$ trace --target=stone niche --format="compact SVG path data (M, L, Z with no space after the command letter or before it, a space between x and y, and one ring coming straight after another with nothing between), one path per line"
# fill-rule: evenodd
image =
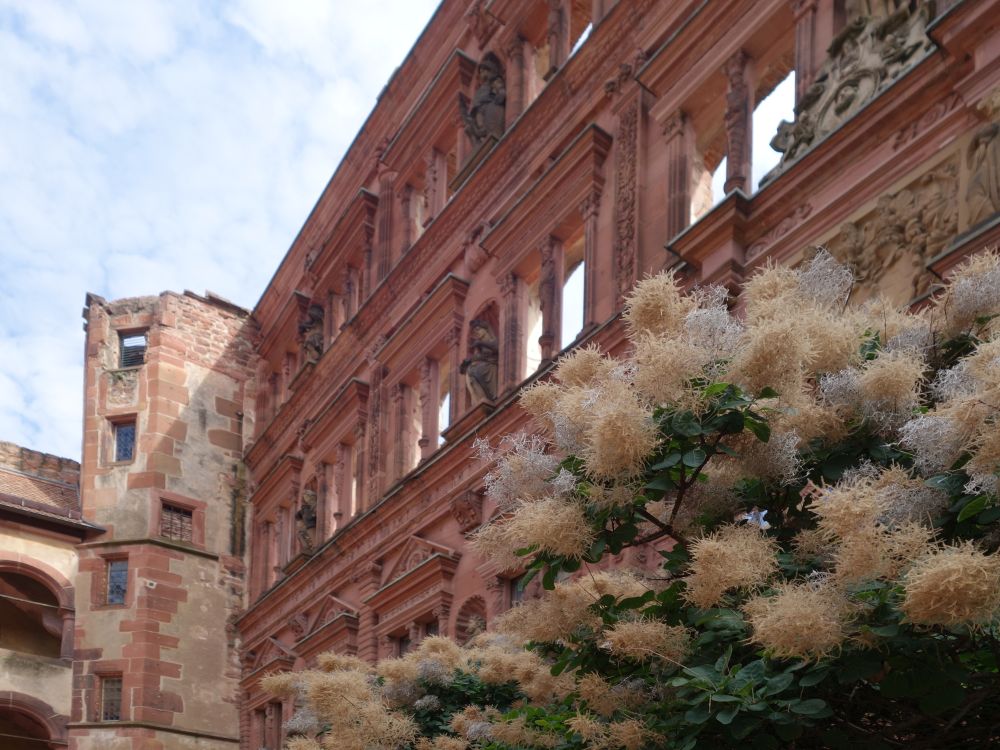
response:
M106 386L106 403L108 408L135 406L138 401L139 368L129 368L112 370L105 372Z

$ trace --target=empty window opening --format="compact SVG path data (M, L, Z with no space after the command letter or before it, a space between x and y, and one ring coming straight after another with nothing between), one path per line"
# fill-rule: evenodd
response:
M144 364L147 345L147 333L144 331L139 333L119 334L119 367L123 368L136 367Z
M189 509L170 504L164 502L161 512L160 535L168 539L184 542L193 542L193 512Z
M719 203L725 198L726 194L724 186L727 175L727 158L724 156L712 174L711 181L712 205L713 207Z
M537 280L528 290L527 301L527 311L525 327L527 333L526 344L526 370L523 376L528 377L539 368L542 358L540 339L543 332L543 320Z
M127 591L128 565L128 561L124 559L118 559L107 561L107 570L106 603L110 605L124 605Z
M132 461L134 457L136 429L136 425L134 421L114 423L113 427L114 449L114 457L115 462L125 462Z
M101 677L100 684L101 688L100 701L100 715L101 721L120 721L122 717L122 693L123 681L120 676Z
M573 343L581 333L584 324L585 282L586 273L585 263L582 259L582 240L576 247L568 248L562 294L560 336L559 349L561 350Z
M575 42L571 50L570 54L571 58L583 45L589 37L593 27L589 22Z
M753 112L752 127L752 184L755 190L759 189L764 176L778 164L781 154L770 146L770 142L778 131L779 124L783 121L793 122L795 118L794 108L795 100L795 74L794 69L765 97L761 100Z
M449 428L450 424L451 396L450 391L445 391L443 397L441 398L438 410L438 417L439 433L437 443L438 447L444 445L445 439L444 432Z

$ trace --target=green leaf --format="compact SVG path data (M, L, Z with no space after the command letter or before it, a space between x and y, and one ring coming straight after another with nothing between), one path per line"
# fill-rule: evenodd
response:
M699 448L690 451L684 454L682 459L685 466L696 468L700 466L705 460L707 456L704 450Z
M807 716L814 716L820 714L828 707L824 700L816 698L795 702L789 707L792 712Z
M555 566L549 566L544 574L542 583L544 590L553 590L554 588L556 578L559 572L559 568Z
M727 725L731 723L740 709L740 705L737 704L726 708L718 712L715 717L717 721L724 725Z
M655 471L669 468L674 466L681 461L682 454L679 452L674 452L667 455L664 459L650 467L650 470Z
M746 422L746 426L761 442L768 442L770 437L771 431L769 426L766 422L747 419Z
M712 695L711 699L713 702L722 703L739 703L743 701L740 697L727 694L723 693Z
M819 683L827 676L828 672L826 669L822 669L804 674L799 680L799 685L802 687L810 687Z
M693 437L701 434L702 430L701 425L693 413L689 411L676 413L671 420L671 426L674 432L685 437Z
M765 695L774 695L783 691L789 687L795 679L793 673L783 673L775 676L766 680L765 687Z
M707 721L711 714L710 706L706 703L690 709L684 715L685 721L692 724L701 724Z
M648 489L664 491L672 489L676 487L676 483L666 474L661 474L645 485L645 488Z
M957 520L960 523L973 516L985 509L989 498L985 494L977 497L963 507L961 511L958 515Z
M976 522L979 524L990 524L1000 519L1000 506L997 507L989 508L980 513L976 518Z
M779 396L779 393L772 388L768 387L764 387L758 394L758 398L763 399L771 398L775 398Z

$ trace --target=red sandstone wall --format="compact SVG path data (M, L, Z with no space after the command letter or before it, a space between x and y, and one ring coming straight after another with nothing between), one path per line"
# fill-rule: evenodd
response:
M71 747L81 748L126 747L231 747L237 736L237 642L228 622L244 604L242 457L243 425L248 384L252 374L252 326L245 312L223 301L167 292L155 297L109 302L90 296L85 316L87 329L85 432L82 477L82 505L85 518L104 527L108 533L80 546ZM122 721L113 727L100 720L101 677L123 677ZM118 332L148 331L148 346L144 364L130 368L118 367ZM159 525L164 503L191 512L191 539L165 538ZM129 564L125 604L107 604L108 560L125 558ZM137 438L132 461L115 462L114 424L134 420Z

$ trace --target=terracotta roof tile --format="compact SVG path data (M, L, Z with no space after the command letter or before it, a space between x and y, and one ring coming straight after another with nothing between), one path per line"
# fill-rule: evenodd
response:
M0 494L11 496L32 502L53 507L61 511L79 511L80 507L78 490L75 486L26 474L5 468L0 468Z

